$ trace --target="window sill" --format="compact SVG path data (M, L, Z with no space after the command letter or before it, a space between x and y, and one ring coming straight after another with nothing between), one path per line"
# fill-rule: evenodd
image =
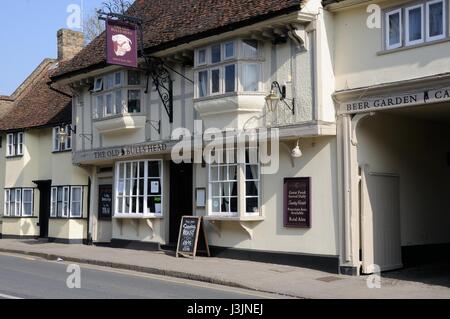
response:
M10 156L6 156L6 159L16 159L21 158L24 156L22 155L12 155Z
M36 216L1 216L0 218L7 219L38 219L38 217Z
M165 217L161 215L141 215L135 214L131 216L117 215L113 216L112 219L162 219Z
M72 149L67 149L69 150L57 151L52 151L52 154L68 153L70 153L72 152Z
M104 118L96 119L93 122L96 129L101 133L114 133L145 128L146 124L146 118L145 114L141 113L133 113L129 114L122 114L114 116Z
M87 218L83 217L49 217L50 220L87 220Z
M450 37L446 37L446 38L441 39L422 43L408 46L404 46L394 49L387 49L380 51L376 53L377 56L381 56L393 53L400 52L407 50L423 47L442 43L450 42Z
M257 221L261 221L265 220L265 217L260 215L250 216L242 216L244 217L238 216L222 216L218 215L214 216L215 215L204 216L204 220L211 221L233 221L238 222Z

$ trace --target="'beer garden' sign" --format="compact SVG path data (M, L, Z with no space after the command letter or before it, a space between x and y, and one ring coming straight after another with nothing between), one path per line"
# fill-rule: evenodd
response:
M137 32L136 27L130 24L114 20L107 20L106 26L107 46L107 64L119 65L128 67L137 68L138 64L137 47Z
M284 181L284 227L301 228L311 228L311 209L310 178L286 178Z

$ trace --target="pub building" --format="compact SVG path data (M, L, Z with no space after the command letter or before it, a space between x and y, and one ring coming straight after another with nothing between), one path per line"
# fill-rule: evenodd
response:
M339 265L338 192L336 186L336 125L333 98L332 65L327 13L323 11L320 1L278 0L254 1L181 1L170 0L161 5L156 1L136 1L125 15L143 20L143 43L134 41L140 30L122 21L108 21L106 32L93 41L71 60L61 65L51 76L55 87L70 86L74 94L73 103L72 143L73 163L88 173L91 180L88 229L89 238L94 244L154 250L175 248L182 216L202 216L213 256L261 260L317 268L337 272ZM269 144L279 158L279 168L270 174L263 174L264 165L248 161L176 163L171 154L178 143L170 137L177 128L183 128L196 137L216 127L217 131L237 134L252 128L279 130L279 143Z
M448 195L450 191L450 146L448 142L450 135L450 57L449 0L391 1L345 1L324 1L325 8L332 17L334 28L334 72L336 91L334 95L337 117L337 159L338 175L337 179L339 218L342 222L340 244L341 272L350 274L369 273L396 269L411 265L449 259L450 227L450 204ZM373 27L374 18L378 19L379 27Z
M0 204L2 211L0 215L0 238L18 238L22 239L43 238L53 242L68 243L83 243L88 237L87 227L89 186L89 174L81 167L72 165L72 134L69 128L72 122L71 92L69 86L56 91L49 83L51 74L58 71L59 65L68 61L83 48L84 42L83 34L62 28L57 34L58 46L58 59L45 59L17 89L10 97L3 99L9 101L8 105L1 105L0 120L1 144L0 169L0 185L1 189ZM59 133L67 131L65 136Z

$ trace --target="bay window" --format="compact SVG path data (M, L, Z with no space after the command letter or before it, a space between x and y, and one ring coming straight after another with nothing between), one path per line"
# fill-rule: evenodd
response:
M385 46L387 50L399 48L403 46L410 46L433 41L444 39L447 35L446 9L448 0L423 0L412 5L387 11L385 15Z
M53 152L61 152L69 150L73 149L72 148L72 131L70 125L67 125L63 126L58 126L53 128L53 146L52 148ZM61 130L63 130L68 134L63 138L65 139L61 140L60 135Z
M115 217L155 217L162 216L163 212L162 177L162 161L158 160L143 160L139 161L132 161L120 162L116 164L115 206Z
M23 132L16 132L18 133L13 133L7 134L7 151L6 156L8 157L19 156L23 156L23 152L24 134Z
M8 217L33 217L33 206L34 196L33 189L29 188L13 188L11 189L5 189L5 194L4 215Z
M143 86L142 73L138 71L134 71L130 70L125 72L118 72L107 74L95 80L93 94L94 92L94 101L95 105L94 118L106 118L115 115L130 113L141 113L142 111L141 107L143 94L142 95Z
M219 44L214 44L208 47L195 50L195 71L196 69L195 84L196 88L195 93L196 98L200 98L230 93L245 92L261 92L262 88L262 74L261 44L256 40L244 40L229 41Z
M55 186L51 188L51 199L50 218L82 218L83 214L83 186Z
M210 216L233 217L237 217L241 215L248 216L260 215L260 166L257 160L250 160L249 151L247 149L245 163L239 163L235 161L232 163L213 163L209 165L209 209L208 213Z

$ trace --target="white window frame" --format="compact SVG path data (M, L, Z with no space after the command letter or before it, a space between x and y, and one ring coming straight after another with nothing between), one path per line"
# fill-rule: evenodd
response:
M125 161L117 162L115 167L114 198L114 218L150 218L152 217L159 218L164 216L164 169L162 160L157 159L155 160L143 160ZM133 185L132 180L136 180L132 177L127 177L127 164L133 165L135 162L138 168L137 181L139 184L140 174L139 167L141 162L144 162L144 176L142 179L144 180L143 213L133 212L131 211L133 205L131 204L128 212L123 212L125 205L123 205L120 213L118 212L119 200L119 183L123 183L124 193L122 197L124 203L127 196L134 199L140 196L140 194L131 194ZM161 200L160 207L161 205L161 213L153 212L147 212L148 202L148 197L159 197ZM161 192L161 194L152 195L148 187L149 180L159 180L159 185ZM149 176L148 167L150 162L155 162L159 163L159 177ZM124 164L124 176L123 181L120 177L120 165ZM128 178L130 182L129 196L127 195L126 184ZM137 200L137 211L141 210L138 207L140 201Z
M195 51L195 64L194 68L195 74L194 85L195 99L201 99L209 97L215 97L221 95L225 95L233 93L237 94L242 93L249 93L262 92L263 84L263 71L262 64L263 44L259 41L255 40L258 44L258 50L256 56L248 57L244 57L243 47L242 43L246 40L252 40L254 39L240 38L239 39L224 41L220 43L215 43L205 47L197 48ZM257 91L244 91L241 82L243 64L254 64L258 65L258 87ZM231 65L235 65L235 80L234 91L230 92L225 92L225 68ZM212 71L218 69L219 69L220 75L220 92L212 93ZM200 95L199 74L202 72L206 72L208 78L206 82L207 82L206 94L203 96ZM213 63L211 59L213 46L220 46L221 50L221 61ZM226 51L225 49L226 45L232 43L234 47L233 56L225 56ZM206 60L204 63L199 63L199 52L205 50Z
M140 71L140 84L136 85L128 85L128 71L121 71L119 72L114 72L105 74L101 77L96 78L95 83L97 83L97 80L102 79L102 83L105 83L105 78L109 76L113 76L113 85L106 89L103 84L101 90L97 90L94 86L93 94L94 92L93 99L94 107L92 111L92 117L97 120L106 119L119 115L133 114L134 115L140 115L145 113L145 95L143 74ZM135 113L130 113L128 110L128 91L139 91L140 105L140 111ZM111 112L107 112L107 98L110 94L112 102ZM120 73L121 81L120 85L116 83L116 75ZM117 92L121 91L121 101L117 102ZM102 99L102 104L99 103L99 99Z
M19 156L23 156L24 152L24 132L18 132L14 133L8 133L7 136L7 145L6 156L9 157Z
M210 164L208 166L208 196L207 215L213 217L233 218L262 216L261 199L262 199L261 176L261 167L259 162L251 164L246 162L244 163L238 163L237 158L235 163L228 163ZM213 205L213 201L216 196L213 196L213 185L215 184L232 183L237 182L237 212L214 212ZM247 196L246 189L246 182L256 181L258 189L258 211L247 212L247 198L257 198L254 196ZM227 180L221 180L219 175L219 181L212 181L212 169L218 169L220 173L221 167L227 167L227 171L229 171L229 166L234 166L237 165L236 169L237 175L237 180L232 180L227 177ZM247 180L246 171L247 166L257 166L258 174L258 179ZM223 150L224 153L229 150ZM229 198L232 198L231 193ZM231 204L230 209L231 211Z
M58 187L51 187L51 204L50 217L53 218L57 218L57 203Z
M34 212L34 194L33 189L29 188L23 188L22 191L22 216L25 217L32 217ZM31 199L29 202L25 202L25 192L30 192L31 194ZM30 214L26 214L25 208L25 204L31 204L31 209Z
M79 186L72 186L70 189L70 218L82 218L83 214L83 187ZM79 190L80 192L80 201L76 201L76 203L79 203L80 210L78 215L74 213L73 204L75 203L74 199L74 195L73 195L75 190Z
M30 217L34 216L34 188L9 188L4 190L4 216L9 217ZM24 192L31 192L31 202L26 202L31 205L31 214L25 214L24 201ZM14 197L14 201L11 201L13 195Z
M84 212L83 213L84 197L84 186L74 185L69 186L51 186L51 200L50 217L56 219L79 219L83 218ZM74 189L80 189L80 216L73 214L73 193ZM62 194L61 197L61 214L59 217L58 210L58 194L61 189Z
M445 38L448 31L447 20L447 9L446 2L448 1L440 0L432 0L434 1L430 1L426 2L426 15L425 13L426 20L426 26L425 30L426 36L426 40L427 42L439 40ZM441 35L431 36L429 35L430 31L429 25L430 21L429 13L429 7L434 4L436 4L437 3L442 3L443 9L443 20L442 18L443 26L443 34Z
M5 189L4 196L5 196L4 205L4 216L10 216L11 210L11 205L10 198L11 190L9 189Z
M64 125L65 131L67 133L67 137L66 137L64 142L61 143L59 139L59 133L61 130L62 126L57 126L53 128L53 142L52 151L55 152L59 152L68 151L72 149L72 133L71 126L70 124L68 125Z
M424 5L422 4L418 4L420 5L409 6L411 7L406 7L405 12L405 40L406 46L409 46L419 44L424 42L425 38L424 34L425 32L424 28L425 20ZM421 38L419 39L410 41L410 31L409 27L410 17L410 11L414 10L420 8L421 16Z
M403 17L402 10L400 7L399 9L393 10L386 13L385 18L385 27L386 47L389 51L390 50L402 47L403 43ZM389 41L390 41L389 34L390 29L389 20L390 16L395 15L399 13L399 42L391 45Z
M209 95L212 96L223 94L223 74L222 67L219 67L215 68L211 68L209 71ZM213 75L212 77L213 71L218 71L219 73L219 88L218 92L212 92L213 88Z
M223 61L224 61L236 58L237 54L236 53L237 48L236 41L232 40L234 41L227 41L222 44L223 57ZM233 55L231 56L226 56L226 47L228 44L232 44L233 46Z
M9 133L8 135L7 133L7 151L6 156L15 156L15 150L14 139L14 135L13 133Z
M262 75L262 71L261 64L256 62L244 62L240 64L239 65L240 70L239 74L238 79L239 77L240 86L239 90L242 92L247 93L254 93L261 92L261 86L262 82L261 81ZM244 66L247 65L255 65L258 73L257 78L257 90L255 91L246 91L244 85Z

